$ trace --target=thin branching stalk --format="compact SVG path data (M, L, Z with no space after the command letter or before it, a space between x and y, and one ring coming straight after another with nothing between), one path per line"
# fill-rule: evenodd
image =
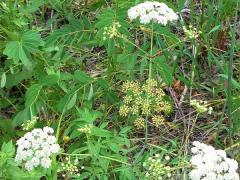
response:
M230 54L228 70L228 79L227 96L227 103L228 109L227 107L228 123L228 134L230 142L230 144L232 143L231 139L234 132L234 130L232 118L232 85L233 67L233 63L234 53L236 42L236 34L237 28L238 10L238 3L237 1L237 6L235 16L234 25L235 26L231 27L231 43Z

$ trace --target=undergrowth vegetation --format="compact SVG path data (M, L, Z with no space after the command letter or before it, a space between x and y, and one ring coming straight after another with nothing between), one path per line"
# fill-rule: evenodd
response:
M239 180L238 163L240 159L240 90L240 69L239 56L240 49L239 0L197 0L193 1L183 0L173 1L111 0L1 0L0 5L0 146L0 179L8 180L69 179L132 180L137 179L156 180L165 179L188 180Z

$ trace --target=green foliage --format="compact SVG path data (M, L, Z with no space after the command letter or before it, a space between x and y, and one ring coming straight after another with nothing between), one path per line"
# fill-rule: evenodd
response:
M161 164L172 166L171 175L183 180L189 168L188 159L188 149L190 141L201 139L224 149L228 146L237 151L240 126L239 117L240 102L239 97L239 59L240 47L236 37L237 26L233 24L233 17L237 20L237 10L238 4L236 0L202 1L196 4L192 1L187 5L184 0L176 1L162 1L182 15L178 22L164 26L154 23L140 24L138 20L131 22L127 13L129 8L144 1L142 0L120 0L116 1L94 0L72 0L68 1L56 0L2 0L0 4L0 135L0 179L82 179L121 179L125 180L146 179L146 173L155 171L150 169L151 163L148 158L160 154L156 167L165 177L167 170L163 168ZM38 169L28 172L14 161L16 140L28 132L22 128L22 124L37 118L35 128L50 126L55 129L57 140L63 150L56 156L52 158L52 167L46 170ZM119 107L125 103L127 94L122 91L121 86L127 82L135 82L146 85L143 96L147 103L139 103L138 113L126 116L120 116ZM213 107L213 115L198 114L191 108L190 103L193 96L202 102L206 102L206 106ZM78 159L77 171L62 169L61 163L65 164L68 159ZM155 101L157 92L160 88L165 97L160 102L167 102L170 108L168 112L166 107L160 107L161 103ZM165 120L156 126L153 118L164 116ZM149 112L143 114L142 106L148 104L151 100ZM139 119L143 129L134 127L133 120ZM157 85L152 86L149 93L150 79L156 80ZM185 5L189 8L190 14L182 12ZM191 38L186 32L182 26L191 31ZM171 160L165 163L164 156L170 156ZM132 113L134 108L130 102L128 107ZM130 96L135 97L137 92L132 91ZM156 103L162 110L156 110ZM144 161L148 166L143 166Z
M10 41L6 44L6 48L4 49L3 54L7 55L8 57L9 58L13 60L15 64L17 64L19 60L25 65L25 66L30 65L31 53L37 53L35 52L39 49L38 48L42 43L42 41L39 33L35 31L30 31L32 30L24 32L14 41Z

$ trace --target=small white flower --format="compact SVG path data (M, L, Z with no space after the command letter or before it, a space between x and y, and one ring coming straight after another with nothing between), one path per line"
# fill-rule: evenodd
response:
M195 169L193 170L189 173L189 175L190 179L195 180L200 180L202 175L200 171L196 169Z
M191 150L192 153L195 154L198 152L198 148L196 147L192 147Z
M49 168L51 165L51 160L48 158L45 158L41 159L41 166L45 168Z
M33 170L34 166L32 165L31 161L27 161L25 164L25 166L26 170L30 171Z
M50 146L50 149L49 149L51 153L55 153L59 152L60 148L61 147L57 144L52 144L54 145Z
M229 170L232 171L236 171L238 169L238 165L237 161L229 158L226 158L225 160L229 166Z
M32 165L35 167L36 167L40 164L40 160L36 157L33 157L31 160Z
M47 143L51 144L55 144L56 142L56 138L53 136L49 136L47 139Z
M217 155L223 158L226 158L226 152L222 150L216 150Z
M44 127L43 130L45 133L49 134L53 134L54 132L55 131L51 128L47 126L48 127Z

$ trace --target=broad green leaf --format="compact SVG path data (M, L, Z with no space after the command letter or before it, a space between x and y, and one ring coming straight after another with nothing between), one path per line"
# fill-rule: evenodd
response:
M95 136L102 137L111 137L112 135L112 133L110 131L103 129L95 127L93 127L91 134Z
M32 77L32 72L24 70L24 71L19 72L12 74L8 74L6 84L5 86L8 88L10 88L17 85L22 81L28 79Z
M92 82L90 81L94 80L88 75L82 71L75 71L74 74L75 79L80 82L84 84L87 84Z
M161 77L167 85L171 85L173 83L173 79L172 70L168 64L167 64L163 58L156 58L155 61L157 66L157 70L158 70L161 76Z
M4 72L1 77L1 83L0 87L3 88L5 86L6 82L6 73Z
M232 84L234 88L240 89L240 83L233 79L232 80ZM223 79L228 80L228 75L222 74L220 74L220 77L225 78Z
M49 74L51 75L47 75L43 77L40 79L40 83L43 85L50 86L55 84L59 81L60 77L58 74Z
M93 85L91 84L88 96L88 100L91 100L93 96Z
M38 84L35 84L33 85L27 90L26 95L26 101L25 103L26 107L29 107L33 105L37 100L39 95L42 88L42 85Z
M74 107L75 103L76 105L78 91L79 89L79 87L76 87L69 92L62 98L61 99L57 105L57 108L59 112L61 112L69 110Z
M78 116L81 117L77 119L77 121L88 122L86 123L91 123L102 116L102 113L98 111L88 110L90 109L85 108L83 109L77 109L78 113Z
M2 53L8 56L8 58L13 59L13 60L16 64L20 60L25 66L30 65L31 55L33 53L37 51L39 46L41 45L43 41L42 40L39 33L37 31L29 30L30 31L26 31L21 35L20 39L13 41L11 41L6 44L6 47Z
M77 98L77 93L74 93L71 98L70 97L68 104L67 102L66 109L64 110L68 110L72 108L74 108L72 107L76 104Z
M12 157L13 156L15 152L15 148L12 142L13 141L10 141L6 143L4 142L1 148L1 151L7 154L7 156Z
M26 108L16 114L12 121L12 126L15 127L18 125L22 124L22 123L27 121L28 120L29 120L31 115L30 114L30 108L28 108L30 107Z
M211 30L208 34L210 34L220 29L221 27L221 25L218 25L213 28Z

